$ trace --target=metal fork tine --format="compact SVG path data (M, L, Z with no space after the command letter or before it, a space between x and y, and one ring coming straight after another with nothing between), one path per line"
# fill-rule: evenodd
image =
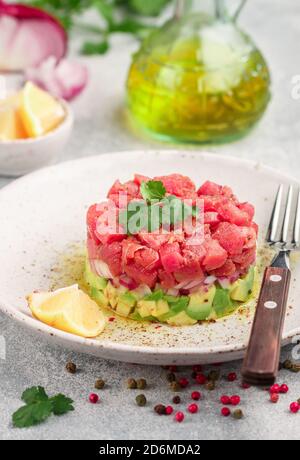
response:
M284 216L282 231L281 238L281 243L286 244L288 243L288 237L291 214L291 213L293 198L293 187L292 184L289 188L285 211Z
M297 204L295 222L293 232L293 239L292 243L295 247L299 247L300 245L300 189L298 192Z
M280 214L281 205L282 203L283 185L281 184L278 189L278 190L275 202L270 221L267 234L267 241L270 243L276 243L276 236L278 229Z

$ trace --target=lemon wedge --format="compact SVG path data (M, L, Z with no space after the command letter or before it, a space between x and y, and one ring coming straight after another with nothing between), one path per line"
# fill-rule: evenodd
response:
M27 82L20 94L20 114L24 125L29 137L36 137L41 136L56 128L61 123L65 117L65 110L59 101L58 101L48 93L40 89L31 82Z
M20 100L19 95L13 95L7 99L0 102L0 139L5 141L10 140L23 139L28 137L26 132L19 112Z
M72 333L79 336L89 338L96 337L104 330L106 323L105 317L99 309L98 305L85 293L78 288L78 285L75 285L52 292L43 292L33 293L27 297L28 304L34 316L41 321L53 327L66 332Z

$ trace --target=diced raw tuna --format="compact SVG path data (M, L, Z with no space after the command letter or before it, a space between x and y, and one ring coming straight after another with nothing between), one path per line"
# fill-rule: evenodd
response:
M236 267L232 260L228 259L227 260L223 266L213 271L214 275L217 277L224 277L229 278L236 273Z
M183 266L184 265L184 261L183 257L180 253L180 247L178 243L173 243L169 244L166 244L160 248L160 256L162 265L164 269L167 273L171 273L179 271Z
M238 208L243 211L247 213L249 217L250 221L251 220L254 218L255 210L254 206L251 204L247 202L243 203L238 204Z
M250 219L248 213L240 209L233 203L229 201L229 202L225 203L221 203L217 205L217 210L223 220L238 225L242 226L246 226L250 224Z
M149 182L147 181L152 180L148 177L143 175L137 174L134 175L134 179L135 185L136 183L139 187L143 182Z
M113 276L117 276L121 275L122 271L122 247L121 243L117 242L112 242L114 243L103 245L100 249L100 258L108 265L111 272Z
M237 225L226 222L221 222L218 226L216 231L213 234L213 239L217 240L224 249L231 255L241 254L245 243L246 237L246 233L244 230L245 227L238 227Z
M161 181L166 189L167 193L183 198L188 199L193 199L197 197L196 190L196 186L189 177L184 176L180 174L172 174L167 176L158 176L153 180Z
M142 267L135 264L129 264L131 265L126 265L125 269L125 273L138 284L145 284L151 288L155 286L157 278L157 271L153 270L154 271L149 271Z
M211 271L223 266L226 261L228 256L226 250L223 249L217 241L213 239L205 243L206 249L206 255L204 259L203 264L205 268L207 271Z
M147 270L156 270L161 267L160 257L157 251L154 250L150 248L146 248L144 247L143 249L136 252L134 256L134 262L138 265L143 267Z
M142 232L134 236L125 235L118 221L118 210L114 205L116 225L111 228L112 222L109 205L116 204L122 207L135 200L141 200L140 185L150 179L145 176L136 174L133 180L123 184L119 181L115 182L108 194L110 200L90 207L87 214L87 248L91 266L96 266L97 262L104 262L114 278L122 277L122 282L131 284L129 286L144 284L153 289L158 282L164 289L172 289L178 284L196 282L202 283L207 276L212 275L222 278L235 279L248 271L250 265L254 263L256 256L257 224L253 221L254 209L250 203L239 203L230 187L218 185L210 181L205 182L197 192L194 183L187 177L177 174L154 178L162 181L168 193L184 199L191 199L195 205L197 196L203 200L204 216L201 235L195 234L194 219L174 226L173 231L167 231L161 228L155 233ZM123 204L119 203L119 193L123 194ZM124 201L124 193L128 195Z

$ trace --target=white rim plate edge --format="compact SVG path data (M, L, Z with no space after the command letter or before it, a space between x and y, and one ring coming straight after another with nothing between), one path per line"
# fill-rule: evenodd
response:
M57 342L74 350L97 355L103 358L129 362L156 364L176 363L181 364L194 364L203 358L205 363L217 362L215 360L227 361L241 358L245 350L245 345L227 345L204 347L199 351L198 349L182 348L161 348L146 346L127 345L114 342L102 344L99 340L82 338L50 327L23 313L11 304L0 298L0 308L4 313L35 333L45 336L50 340L55 338ZM214 159L250 168L258 168L262 171L277 177L280 181L284 180L300 184L296 179L287 174L283 174L273 168L254 161L203 151L150 150L142 152L150 156L155 154L170 155L198 156L204 158ZM29 181L33 178L56 168L67 169L75 164L90 162L101 159L110 161L113 157L131 155L142 155L140 150L132 151L116 152L86 157L61 163L56 165L41 169L18 179L4 187L0 191L0 197L21 184ZM295 336L300 334L300 326L283 335L282 345L290 343Z

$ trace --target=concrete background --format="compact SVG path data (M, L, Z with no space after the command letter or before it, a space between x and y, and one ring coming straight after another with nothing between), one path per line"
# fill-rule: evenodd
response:
M196 415L188 416L183 424L177 424L168 417L158 417L153 411L153 406L158 403L168 404L172 397L165 380L165 371L160 368L124 364L96 359L88 356L72 353L31 336L18 325L0 314L0 333L6 343L6 360L0 359L0 439L7 439L235 439L299 439L299 418L288 411L289 403L300 398L300 375L282 371L279 377L281 383L286 382L290 388L289 394L282 397L277 405L269 403L267 393L259 389L240 390L239 383L229 384L222 379L214 392L209 393L205 390L200 412ZM256 40L269 62L273 79L273 98L265 117L256 129L246 138L236 143L207 149L216 152L257 160L299 177L300 169L300 101L292 98L292 78L300 73L300 3L293 0L251 0L241 18L241 23ZM85 59L90 71L90 83L86 91L74 104L76 123L72 139L63 155L63 160L112 151L157 147L158 143L137 137L127 129L123 116L124 85L132 51L136 49L136 43L125 37L115 37L112 51L107 56ZM26 387L39 384L45 386L50 395L61 391L74 399L76 411L61 418L53 417L43 425L27 430L16 430L11 427L11 415L20 405L20 395ZM224 394L240 394L245 418L241 421L221 418L218 397ZM130 377L146 377L150 387L145 393L150 403L144 408L138 408L134 401L136 392L127 390L124 382ZM104 378L108 383L107 388L101 391L101 403L93 406L86 401L95 381L99 377ZM68 360L73 360L81 370L74 376L66 373L64 367ZM222 375L234 370L239 372L240 362L221 366ZM182 392L183 405L179 407L185 411L191 389ZM283 358L291 357L291 346L283 350ZM190 375L191 369L182 369L180 375ZM0 186L6 185L10 179L0 178ZM161 148L170 148L162 143ZM76 39L72 45L76 49Z

